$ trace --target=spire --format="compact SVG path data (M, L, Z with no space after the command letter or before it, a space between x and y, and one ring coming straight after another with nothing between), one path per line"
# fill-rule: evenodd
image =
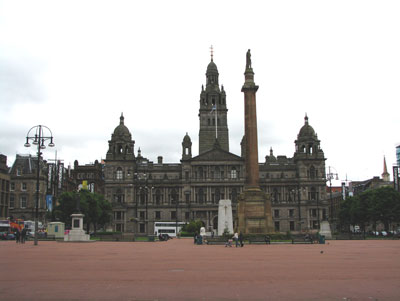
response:
M387 168L385 156L384 157L384 161L383 172L381 176L382 176L383 181L388 182L390 181L390 175L387 170Z
M211 45L210 49L211 57L211 61L213 61L213 46Z
M304 116L305 124L306 125L308 125L308 117L306 112L305 114L305 118Z
M120 125L124 125L124 117L122 112L121 114L120 121Z
M271 146L270 149L270 156L273 156L273 150Z

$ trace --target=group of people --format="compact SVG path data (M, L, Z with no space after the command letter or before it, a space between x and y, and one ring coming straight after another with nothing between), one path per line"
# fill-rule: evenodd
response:
M27 233L27 229L25 228L23 228L22 231L19 231L19 229L16 229L15 235L16 241L16 243L20 243L24 244L26 240Z
M244 245L243 241L243 237L242 233L238 234L239 233L235 232L232 238L233 239L228 239L228 240L225 245L225 247L232 247L232 243L233 241L235 242L235 246L238 247L238 246L243 247Z

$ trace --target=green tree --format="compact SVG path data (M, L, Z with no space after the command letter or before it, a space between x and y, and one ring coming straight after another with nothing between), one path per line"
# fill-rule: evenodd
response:
M389 187L383 187L378 189L368 190L353 197L348 198L341 203L341 208L339 214L340 223L345 227L349 225L359 225L365 232L365 227L369 224L373 224L375 228L377 223L383 223L386 231L389 231L390 224L393 223L400 222L400 193Z
M196 221L191 221L187 224L186 224L182 227L182 231L190 233L200 233L200 229L203 225L202 221L198 220Z
M56 219L65 223L67 227L71 227L71 214L76 213L77 211L77 203L79 201L80 211L84 216L84 222L86 225L86 229L89 234L91 226L92 224L95 232L99 226L103 226L110 221L111 215L111 204L106 201L103 195L90 192L86 190L82 190L78 192L66 192L60 195L58 204L54 210L54 215Z

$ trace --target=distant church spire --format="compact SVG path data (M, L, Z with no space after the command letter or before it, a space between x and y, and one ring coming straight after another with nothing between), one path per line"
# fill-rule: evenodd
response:
M382 176L383 181L388 182L390 181L390 175L387 170L387 168L385 156L384 157L384 161L383 172L381 176Z

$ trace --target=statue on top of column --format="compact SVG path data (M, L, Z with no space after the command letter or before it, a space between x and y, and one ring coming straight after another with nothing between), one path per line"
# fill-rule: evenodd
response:
M248 49L246 56L246 69L250 69L252 68L251 65L251 56L250 49Z

